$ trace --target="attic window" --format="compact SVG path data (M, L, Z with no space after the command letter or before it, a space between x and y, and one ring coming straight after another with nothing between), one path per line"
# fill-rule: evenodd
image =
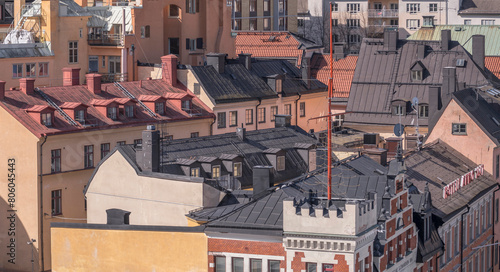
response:
M108 107L107 110L107 117L113 120L117 120L117 108L115 107Z
M155 105L155 113L160 114L158 115L163 115L164 113L165 104L162 102L156 102Z
M191 102L190 100L186 100L181 102L182 103L181 106L182 110L187 111L189 111L191 108Z
M422 81L422 74L423 74L421 70L420 71L416 70L412 70L411 73L411 80L414 81Z
M42 125L45 125L47 127L51 127L52 125L52 113L41 113L41 121Z
M85 121L85 110L83 109L79 110L77 110L74 112L74 116L75 120L76 121L80 123L86 122Z
M464 67L465 65L465 59L457 59L456 63L456 67Z
M277 171L281 171L285 170L285 156L277 156L277 165L276 169Z
M393 115L400 116L401 116L405 115L406 109L407 108L401 105L394 105L393 108Z
M242 175L242 163L240 162L237 162L233 163L233 176L236 177L241 177Z
M132 105L125 105L125 116L128 118L133 118L134 116L134 106Z

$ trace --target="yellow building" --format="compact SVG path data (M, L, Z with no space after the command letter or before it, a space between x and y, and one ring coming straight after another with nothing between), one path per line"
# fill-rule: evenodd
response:
M210 110L171 74L164 73L164 79L128 82L117 85L100 83L101 75L87 74L87 85L77 85L79 70L70 68L64 71L65 83L63 87L34 88L35 79L20 79L21 89L6 90L4 81L0 85L0 117L3 127L0 137L4 143L0 153L0 161L5 161L5 167L1 168L0 175L10 178L0 180L0 187L6 188L0 191L0 217L12 219L0 221L0 228L7 231L0 232L0 244L13 246L3 248L2 256L12 253L12 257L0 259L0 271L31 271L31 254L34 253L35 271L51 269L50 256L50 222L86 222L86 206L83 191L98 161L104 157L118 144L141 144L141 132L147 124L156 124L165 138L182 138L209 135L213 116ZM171 67L177 63L175 55L163 58L165 67ZM27 244L33 238L36 242Z

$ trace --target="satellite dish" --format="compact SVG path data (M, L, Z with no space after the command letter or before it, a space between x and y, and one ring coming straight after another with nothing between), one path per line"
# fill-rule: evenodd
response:
M419 101L417 97L414 97L412 100L412 105L414 108L417 104L418 106Z
M400 137L404 132L404 126L400 123L399 123L394 126L394 134L398 137Z

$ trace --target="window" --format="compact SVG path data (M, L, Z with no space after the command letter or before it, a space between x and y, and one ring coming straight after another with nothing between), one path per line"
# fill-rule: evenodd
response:
M332 19L332 25L333 27L337 27L338 25L338 19Z
M217 114L217 122L218 128L225 128L226 126L226 112L221 112Z
M237 118L237 111L230 111L229 114L230 122L229 126L232 127L237 126L238 121Z
M411 13L415 13L420 12L420 4L416 4L412 3L414 4L407 4L407 12Z
M399 24L399 20L397 19L391 19L390 21L390 25L393 26L398 26Z
M399 7L398 3L391 3L390 5L390 9L393 10L398 10L399 8Z
M191 168L190 171L190 175L193 177L199 177L200 175L200 169L198 168Z
M234 12L241 12L242 10L242 1L240 0L234 0L235 4L234 5Z
M43 63L39 63L39 67L38 76L41 77L47 77L49 74L48 65L50 64L46 62Z
M142 26L141 29L141 38L149 38L150 36L150 26L148 25L144 26Z
M109 56L108 59L109 65L108 69L110 74L117 74L121 73L121 60L119 56Z
M58 190L53 190L51 193L51 203L52 215L58 215L62 214L62 190L60 189Z
M423 26L432 27L434 26L434 16L423 16Z
M237 162L233 163L233 176L236 177L241 177L242 175L242 163L240 162Z
M134 147L142 146L142 139L134 139Z
M464 19L464 25L471 25L471 20L470 19L466 19L465 21Z
M351 28L358 28L360 25L360 19L347 19L347 26Z
M495 24L495 20L481 20L481 25L493 25Z
M51 150L51 173L54 173L61 172L61 149L57 149L55 150Z
M428 105L419 105L419 111L418 113L420 118L428 118L429 110L429 109Z
M325 272L334 271L334 265L332 264L323 264L322 266L323 270L321 271ZM342 243L341 245L343 245Z
M305 25L304 19L297 19L297 25L300 27L304 27Z
M189 111L191 108L191 104L190 102L192 101L188 100L184 100L186 101L181 101L181 109L185 111Z
M117 141L117 146L121 146L126 145L126 141Z
M248 124L253 124L253 109L246 109L245 112L245 123Z
M179 18L180 16L180 8L178 6L171 4L169 7L169 18Z
M155 113L158 113L159 115L163 115L164 113L165 104L162 102L156 102L155 105Z
M430 3L429 6L429 12L437 12L438 10L438 4L436 3Z
M88 146L84 146L84 168L94 167L93 166L93 145L86 145Z
M459 252L459 229L458 225L454 227L454 242L453 240L454 248L454 253L456 256Z
M251 31L257 30L257 19L250 19L249 22L249 30L253 30Z
M215 272L225 272L226 270L226 257L216 256L215 259Z
M241 30L241 19L236 19L234 20L233 21L233 30Z
M264 18L263 23L264 30L270 30L270 18Z
M216 166L212 166L212 178L219 178L221 175L220 169L220 165L214 165Z
M338 3L333 3L332 6L332 11L334 12L338 12Z
M110 143L104 143L102 144L101 145L101 161L110 151Z
M280 261L278 260L269 260L268 263L268 271L271 272L280 272Z
M278 5L279 13L284 13L287 9L285 0L278 0Z
M249 11L252 12L256 12L257 10L257 0L250 0L249 3L250 1L249 6Z
M356 13L360 11L360 4L347 4L347 11L350 13Z
M486 221L485 210L485 206L481 206L481 221L482 231L483 233L486 227Z
M105 67L106 65L106 56L102 56L102 67Z
M78 63L78 42L76 41L73 41L69 42L69 63Z
M374 3L373 6L374 4L374 9L377 10L382 10L382 3Z
M168 38L168 50L169 54L179 55L179 38Z
M291 104L285 104L285 113L283 114L287 115L291 115Z
M199 137L199 132L193 132L190 134L190 138L195 138Z
M496 224L499 220L499 213L500 203L499 199L496 199L495 202L495 222Z
M85 121L85 110L81 109L83 110L76 110L74 113L76 114L74 115L75 121L82 123Z
M422 70L412 70L411 73L411 80L414 81L422 81Z
M478 237L480 232L479 223L479 211L475 211L475 235L476 239Z
M279 114L278 113L278 106L271 106L271 121L274 122L275 120L275 115Z
M349 40L351 44L359 44L361 41L361 36L356 34L352 35L349 35Z
M405 107L398 105L399 106L394 106L393 109L394 115L400 116L398 115L404 115L405 111Z
M264 0L263 3L263 11L266 12L270 12L270 0Z
M317 272L317 264L315 263L307 263L306 266L306 272Z
M25 67L26 67L26 77L36 77L36 63L27 63Z
M108 107L107 110L107 117L113 120L117 120L117 108L115 107Z
M244 270L244 259L242 258L237 258L233 257L232 260L232 272L243 272Z
M485 228L490 226L491 224L491 207L490 202L486 202L486 218L487 216L486 224Z
M13 78L22 78L23 76L23 64L13 64Z
M262 260L260 259L250 259L250 271L253 272L262 272Z
M131 118L135 117L134 116L134 106L132 105L125 105L125 113L126 117Z
M89 66L88 71L91 73L97 73L98 71L98 56L89 56Z
M277 156L277 171L281 171L285 170L285 156Z
M197 49L196 46L196 39L186 39L186 49L189 49L191 51L195 51Z
M48 112L50 113L41 113L41 124L46 126L47 127L51 127L52 125L52 113Z
M416 29L420 27L420 20L416 19L408 19L407 22L407 28L410 29Z
M467 134L466 129L466 124L464 123L453 123L452 126L452 134L457 135L465 135Z
M199 11L199 0L186 0L186 12L193 14L194 14Z
M260 123L264 123L266 120L266 108L258 108L258 122Z
M305 102L300 102L299 107L299 113L300 117L305 117L306 113L305 112Z

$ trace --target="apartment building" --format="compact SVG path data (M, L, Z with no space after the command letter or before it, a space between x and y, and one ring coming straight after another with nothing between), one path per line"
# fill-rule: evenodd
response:
M301 0L227 0L227 6L232 7L232 30L237 32L238 31L288 31L297 33L297 18L298 4Z

